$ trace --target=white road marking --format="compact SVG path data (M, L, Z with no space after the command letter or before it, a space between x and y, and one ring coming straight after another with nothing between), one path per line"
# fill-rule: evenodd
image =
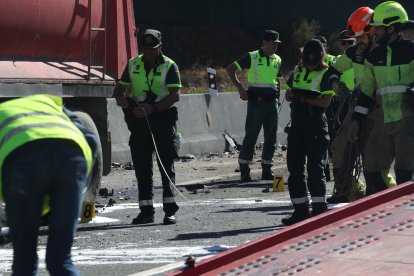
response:
M199 201L201 200L187 201L177 203L181 206L207 206L219 204L222 205L251 205L255 204L278 205L290 205L292 201L288 200L273 200L269 199L249 198L235 198L233 199L214 199ZM101 214L110 213L114 211L129 209L138 209L139 207L138 203L125 203L123 204L119 204L109 207L101 208L97 208L98 213ZM162 208L162 203L154 203L154 208Z
M142 248L138 244L132 243L121 243L118 247L99 250L74 248L72 250L72 259L76 265L87 265L91 266L96 265L121 264L168 264L175 263L179 264L176 259L182 259L181 264L184 264L185 256L191 255L198 259L215 255L228 249L234 247L225 245L207 246L177 247ZM13 249L0 249L0 273L10 272L13 258ZM45 269L45 247L39 247L38 251L39 261L39 268Z

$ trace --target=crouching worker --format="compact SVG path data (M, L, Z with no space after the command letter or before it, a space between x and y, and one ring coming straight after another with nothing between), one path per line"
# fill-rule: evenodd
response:
M82 193L86 183L87 176L93 165L94 153L99 142L93 132L85 127L63 106L61 97L47 95L37 95L24 98L15 99L0 104L0 166L1 170L0 197L4 197L11 237L13 245L13 263L12 267L14 275L37 275L38 265L37 246L38 230L41 216L45 201L49 203L50 213L49 229L46 255L46 266L51 275L80 275L71 259L71 249L79 215L82 198Z
M305 44L302 55L302 62L296 66L287 83L288 89L285 97L288 102L291 102L291 129L288 135L287 165L290 175L288 179L288 184L290 196L295 211L289 217L282 219L282 223L286 225L290 225L310 217L307 189L309 190L312 201L312 215L317 215L327 210L327 205L325 199L326 190L324 169L326 154L329 144L329 140L327 119L325 113L326 108L329 104L334 93L328 79L328 74L326 74L328 67L324 62L325 56L325 51L322 45L318 40L312 39ZM305 164L307 164L307 184L305 180Z

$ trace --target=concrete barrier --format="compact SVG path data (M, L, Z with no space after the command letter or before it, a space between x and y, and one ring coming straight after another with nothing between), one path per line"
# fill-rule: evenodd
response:
M182 142L180 151L180 155L191 154L197 154L211 152L223 152L226 148L225 140L223 136L225 130L242 145L244 134L244 127L247 108L247 102L240 100L238 93L230 92L219 93L217 97L212 97L208 94L192 94L182 95L180 100L177 104L179 114L178 129L182 136ZM125 162L131 160L128 143L129 136L129 132L124 121L122 110L118 107L113 99L109 99L108 103L109 123L109 128L111 132L112 144L112 160L118 162ZM278 135L278 144L286 144L286 134L283 132L284 128L289 121L289 106L284 102L279 116ZM261 132L259 137L257 143L263 142L263 133ZM281 99L285 98L282 94Z

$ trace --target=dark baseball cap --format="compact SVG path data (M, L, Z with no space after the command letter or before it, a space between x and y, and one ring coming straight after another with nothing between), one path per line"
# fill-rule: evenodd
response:
M336 37L337 40L348 41L355 41L355 38L349 37L346 30L344 30L340 32Z
M414 30L414 22L413 20L409 20L401 26L401 29L402 31L407 30Z
M161 38L162 36L160 31L152 29L148 29L146 30L145 30L141 37L141 47L146 48L155 48L159 46L161 42Z
M266 30L263 35L262 38L263 40L267 41L271 41L275 42L280 43L282 42L279 40L279 33L273 30Z
M317 39L313 39L308 41L307 41L304 47L302 54L302 60L304 64L309 65L317 65L321 60L324 54L324 49L322 43Z
M313 39L315 40L319 40L322 44L322 45L326 46L327 45L327 41L325 37L320 35L318 36L314 36Z

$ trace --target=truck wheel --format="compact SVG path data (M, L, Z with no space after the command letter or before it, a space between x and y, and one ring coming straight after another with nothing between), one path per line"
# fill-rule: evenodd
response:
M102 179L103 167L103 160L102 149L99 137L98 131L91 117L86 113L82 111L73 111L74 113L84 125L91 129L96 134L98 143L97 157L94 165L92 169L92 173L87 180L86 186L84 190L84 197L83 201L90 202L94 202L100 188L101 183Z

